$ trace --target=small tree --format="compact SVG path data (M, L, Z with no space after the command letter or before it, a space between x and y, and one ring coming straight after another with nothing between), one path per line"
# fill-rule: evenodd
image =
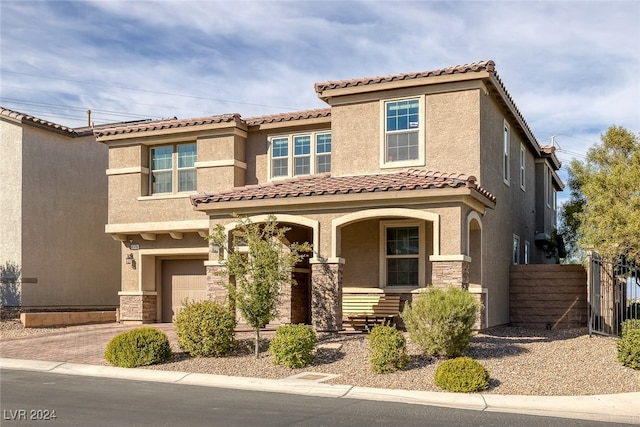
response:
M302 244L296 243L288 244L285 235L289 228L279 227L274 216L270 215L264 223L254 223L246 218L239 219L238 226L234 231L230 242L228 241L223 227L219 224L208 238L225 251L226 258L221 260L225 269L220 273L234 278L234 283L227 288L232 302L255 333L255 356L259 359L259 348L260 330L278 316L278 306L282 285L296 284L292 274L293 267L304 258L304 253L312 251L311 245L306 242ZM238 250L240 246L248 248L248 252Z

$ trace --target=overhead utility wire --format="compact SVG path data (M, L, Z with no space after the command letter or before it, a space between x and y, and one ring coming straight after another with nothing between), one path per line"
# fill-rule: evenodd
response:
M295 108L260 104L250 103L220 99L211 98L200 96L188 95L142 89L123 86L111 85L101 83L89 82L79 80L50 76L45 76L34 74L13 71L4 69L0 69L0 73L7 73L19 75L64 81L75 83L120 89L141 92L180 97L184 98L197 99L243 105L281 109L286 110L296 110Z

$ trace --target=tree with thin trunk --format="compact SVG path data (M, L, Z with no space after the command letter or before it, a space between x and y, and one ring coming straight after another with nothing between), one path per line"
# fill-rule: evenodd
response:
M313 249L309 243L289 243L285 236L289 228L278 226L275 216L270 215L264 223L254 223L247 218L240 218L232 236L227 236L223 226L218 225L208 239L220 249L221 263L224 267L220 273L231 278L228 287L231 304L237 308L246 322L255 332L255 356L259 359L259 350L260 330L278 316L278 308L282 287L296 284L292 274L293 268Z
M563 233L569 242L575 246L594 250L604 259L613 260L621 257L640 263L640 137L622 127L611 126L601 138L601 143L589 149L584 163L574 160L569 167L569 186L571 190L570 200L565 205L561 216L563 220Z

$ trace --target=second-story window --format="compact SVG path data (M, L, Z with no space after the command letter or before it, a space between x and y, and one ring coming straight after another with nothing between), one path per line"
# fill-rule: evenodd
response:
M281 136L275 136L270 138L270 178L280 178L307 175L319 173L330 172L331 168L331 133L324 131L322 132L314 132Z
M520 187L524 192L526 189L526 153L524 145L521 145L520 150Z
M385 103L385 145L384 150L386 163L397 162L410 161L419 159L419 151L420 143L419 139L420 117L419 99L411 99L407 100L390 101Z
M505 120L503 127L503 180L506 185L510 185L510 130L509 126Z
M195 163L197 159L197 153L196 144L187 144L169 145L151 148L151 193L156 194L195 191L197 182L196 175Z

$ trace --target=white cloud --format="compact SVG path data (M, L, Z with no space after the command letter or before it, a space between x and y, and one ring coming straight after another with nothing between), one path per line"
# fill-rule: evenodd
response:
M68 104L80 109L108 110L157 117L191 117L239 111L245 117L297 109L324 107L313 90L313 82L434 69L493 58L499 74L541 144L554 134L567 150L581 153L611 124L620 124L637 132L640 121L640 85L636 70L640 69L640 4L636 2L567 2L535 1L501 2L295 1L231 2L213 1L137 1L47 2L2 1L2 98L41 103ZM85 124L82 117L76 122L67 119L57 120L65 124Z

